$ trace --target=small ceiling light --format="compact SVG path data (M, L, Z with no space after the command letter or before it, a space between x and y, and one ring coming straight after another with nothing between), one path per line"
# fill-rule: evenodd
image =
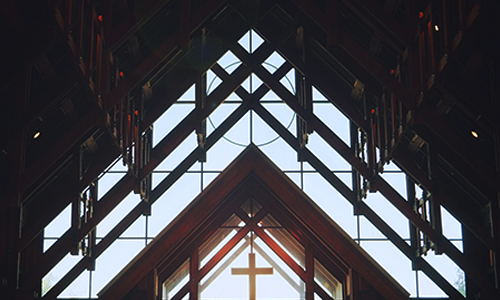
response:
M37 139L41 134L41 132L40 131L36 132L33 136L33 139Z
M471 131L471 133L474 138L478 138L479 136L477 132L475 131Z
M436 26L434 27L436 32L438 32L440 30L438 25L434 25Z

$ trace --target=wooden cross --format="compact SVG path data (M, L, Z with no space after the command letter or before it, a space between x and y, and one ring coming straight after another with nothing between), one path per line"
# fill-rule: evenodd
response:
M256 275L267 274L273 274L273 268L255 268L255 253L249 253L249 268L232 268L232 275L249 275L250 294L249 299L254 300L256 299Z

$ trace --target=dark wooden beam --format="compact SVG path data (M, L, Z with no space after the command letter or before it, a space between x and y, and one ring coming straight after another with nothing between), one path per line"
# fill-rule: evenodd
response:
M106 200L109 204L105 210L101 208L97 207L95 212L102 212L99 214L96 213L90 223L85 224L78 233L78 237L82 238L91 230L96 226L98 222L104 218L114 206L118 205L121 201L133 188L134 184L134 179L130 180L131 176L127 176L118 182L100 201L101 202ZM197 150L194 150L182 163L153 190L149 202L153 203L196 162L198 155ZM95 253L96 257L100 255L112 242L132 224L144 211L143 202L141 202L97 245ZM248 105L242 105L237 109L207 138L207 150L215 144L244 114L248 109ZM40 274L35 275L33 281L38 277L42 278L51 267L65 255L67 247L63 248L69 241L70 235L68 231L44 255L50 252L50 262L45 264L46 268L41 268ZM59 289L63 290L83 271L86 264L82 262L77 265L75 270L67 274L56 291ZM51 250L54 246L59 247L58 251L53 254ZM117 203L112 203L108 199L116 199ZM166 138L177 133L171 132ZM175 128L183 127L187 126L181 124ZM122 191L122 194L116 194L116 191ZM170 154L166 152L165 157ZM93 227L87 224L94 224ZM155 164L161 163L161 160ZM158 145L153 149L157 149ZM114 197L111 198L110 193ZM30 286L30 282L26 285Z
M356 202L356 199L354 195L350 196L348 194L343 196L353 204L358 206L359 213L361 213L381 231L385 235L392 241L395 246L411 260L415 259L414 253L411 250L410 246L391 228L364 202ZM270 114L263 108L256 108L255 110L263 120L265 120L273 129L279 133L290 146L295 148L298 143L294 137ZM308 159L309 163L335 188L338 190L339 186L346 185L342 182L338 183L333 177L336 176L318 160L313 158L313 154L309 152ZM443 278L442 277L438 272L430 272L425 273L433 280L449 295L454 295L462 297L460 293ZM428 264L425 266L426 270L430 270L431 266Z

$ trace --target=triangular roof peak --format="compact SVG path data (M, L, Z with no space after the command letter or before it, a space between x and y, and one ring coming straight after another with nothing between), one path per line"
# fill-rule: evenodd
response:
M269 214L280 223L308 249L305 254L305 268L283 260L307 283L307 276L312 276L310 283L314 281L314 272L307 272L316 257L343 283L344 298L354 299L356 294L370 293L374 295L374 299L408 299L408 293L386 272L302 191L256 146L251 144L201 193L133 260L99 293L99 299L157 299L157 295L161 295L161 284L185 261L198 255L198 247L212 235L229 217L237 215L245 224L232 239L243 239L251 229L267 244L264 230L260 229L257 223ZM241 207L250 199L256 199L262 207L258 214L249 217ZM208 273L209 262L199 268L190 268L190 272L197 272L197 280ZM185 288L187 293L191 287L187 284ZM317 292L314 285L310 288Z

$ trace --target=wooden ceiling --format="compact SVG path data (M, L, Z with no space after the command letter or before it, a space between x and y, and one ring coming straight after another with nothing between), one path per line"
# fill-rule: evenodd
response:
M46 299L56 297L141 214L148 212L150 206L194 163L206 159L206 152L251 108L296 151L300 160L307 161L355 207L356 213L364 215L451 298L463 297L446 280L421 258L421 253L431 247L438 253L445 253L467 274L467 296L488 298L498 292L497 260L496 255L500 240L499 182L500 176L498 106L499 67L498 46L491 41L497 36L499 4L495 1L383 1L356 0L232 1L215 0L169 1L66 1L4 0L0 6L0 63L2 67L0 86L1 115L0 186L4 194L0 216L0 239L5 242L0 249L1 293L22 299L36 298L40 293L40 280L68 253L78 253L78 242L92 235L93 230L130 191L140 194L145 201L125 217L98 245L91 245L93 258L86 257L46 295ZM417 237L410 246L362 201L363 193L379 191L410 221L415 235L427 237L433 243L423 246ZM196 84L196 108L153 148L150 127L192 84ZM352 121L353 142L348 146L313 113L311 98L311 86L318 89ZM346 186L307 149L307 134L317 133L355 169L353 189ZM198 135L199 147L162 182L151 191L151 172L194 131ZM400 196L381 176L384 164L393 161L428 193L421 202ZM292 135L258 101L271 88L298 116L298 135ZM44 254L41 250L43 229L71 202L74 208L71 228ZM120 155L129 167L129 173L101 199L96 199L95 179ZM234 90L244 103L209 136L205 134L206 119ZM451 212L464 225L464 253L460 252L442 233L439 206ZM252 27L266 41L253 54L247 53L236 41ZM243 62L230 76L215 62L229 49ZM276 49L287 61L272 75L263 68L262 62ZM297 94L293 95L278 82L292 67L303 76L296 76ZM239 85L253 72L265 83L251 95ZM206 72L210 68L223 82L212 94L206 95ZM85 203L91 214L81 219L80 203Z

